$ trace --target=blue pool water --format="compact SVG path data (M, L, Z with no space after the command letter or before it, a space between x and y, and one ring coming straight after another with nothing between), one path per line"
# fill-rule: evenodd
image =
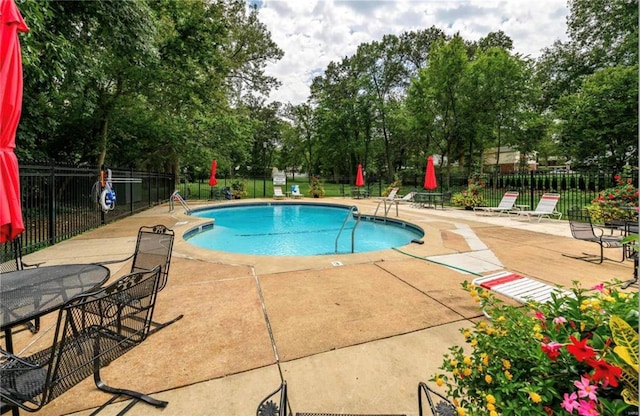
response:
M281 256L301 256L334 254L336 238L349 211L347 207L333 205L273 203L210 208L191 212L194 216L214 219L214 226L207 229L186 233L185 238L188 242L197 246L215 250L246 254ZM407 245L414 239L421 239L424 233L418 228L400 221L390 220L385 223L381 221L375 221L369 216L362 219L355 229L354 240L355 253L374 251ZM338 241L338 253L351 253L351 236L356 220L350 215Z

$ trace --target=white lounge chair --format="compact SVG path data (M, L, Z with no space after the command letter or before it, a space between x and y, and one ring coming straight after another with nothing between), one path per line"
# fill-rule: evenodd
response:
M398 187L393 187L387 196L375 198L378 200L380 200L393 201L396 197L396 195L400 188Z
M508 213L513 210L514 205L520 193L516 191L507 191L503 196L498 206L495 207L483 206L474 207L474 213L477 215L491 215L498 214L499 217L504 213Z
M560 287L529 278L509 271L504 271L473 279L472 283L487 290L490 290L510 298L523 304L532 301L540 303L545 303L552 300L552 295L569 297L573 297L572 293ZM487 318L491 319L491 317L484 309L483 312Z
M300 193L299 186L300 185L292 185L291 190L291 195L294 199L301 198L304 196Z
M560 194L550 193L546 193L542 195L534 211L511 211L510 214L514 214L518 217L526 217L530 222L532 218L537 217L539 223L542 218L553 218L557 217L558 221L562 217L562 213L555 209L560 198Z
M282 191L282 188L278 186L276 186L275 188L274 186L273 198L276 199L284 199L285 197L285 196Z

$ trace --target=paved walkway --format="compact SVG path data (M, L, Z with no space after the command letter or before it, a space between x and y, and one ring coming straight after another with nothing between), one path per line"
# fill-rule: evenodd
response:
M424 243L371 253L309 257L246 256L199 249L182 240L181 235L204 221L169 209L166 204L95 230L30 255L25 261L44 261L48 264L103 261L127 257L133 252L138 226L164 224L174 229L177 235L167 288L160 293L154 319L161 321L183 313L184 319L156 334L106 368L103 374L109 384L152 393L156 397L170 402L163 411L138 403L128 415L253 415L260 400L278 386L282 377L288 381L290 402L294 411L417 414L417 382L428 380L442 362L442 356L452 344L464 345L459 330L484 317L476 304L459 284L478 275L507 269L548 283L570 286L575 279L588 287L613 278L627 280L632 274L632 264L609 262L598 265L564 257L562 253L596 252L598 246L571 239L567 222L543 220L540 224L511 220L505 217L477 217L471 211L422 209L401 204L398 216L425 229ZM86 415L109 397L95 389L92 380L86 380L43 409L39 415ZM16 347L36 350L47 344L55 316L44 318L41 340L24 331L15 337ZM378 201L324 198L322 202L356 204L362 213L373 214ZM114 278L125 274L131 264L125 263L110 265ZM104 415L116 414L124 405L113 404ZM395 207L388 214L395 218ZM611 249L612 258L620 253Z

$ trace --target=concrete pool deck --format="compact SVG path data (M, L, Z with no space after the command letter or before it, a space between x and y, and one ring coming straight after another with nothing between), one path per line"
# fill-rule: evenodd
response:
M207 220L187 216L178 208L170 213L167 203L81 235L25 257L27 262L44 261L48 264L97 262L123 258L133 253L138 228L142 225L166 224L176 232L168 285L159 295L154 320L163 321L183 313L185 318L157 333L103 370L104 381L114 386L144 391L170 403L164 410L138 403L128 415L253 415L259 402L279 385L282 376L288 383L292 411L417 414L417 382L427 381L438 368L449 346L464 344L459 330L482 318L482 312L459 284L476 276L462 271L485 274L501 270L509 270L549 283L570 287L578 279L586 288L610 279L628 280L632 274L632 262L593 264L565 257L561 253L596 252L597 245L571 239L568 222L547 220L537 223L522 222L503 217L476 217L473 212L454 209L436 210L400 205L398 217L425 229L424 245L412 244L401 249L358 254L309 257L275 257L238 255L197 248L182 240L182 234ZM89 378L45 407L39 415L86 415L109 398ZM48 343L55 316L44 317L41 332L35 336L23 330L14 337L15 349L38 350ZM373 214L378 203L375 199L325 198L320 201L358 206L363 214ZM114 279L128 272L131 263L109 264ZM114 415L125 406L117 402L101 414ZM610 249L609 255L616 259L619 250ZM388 215L396 219L394 206Z

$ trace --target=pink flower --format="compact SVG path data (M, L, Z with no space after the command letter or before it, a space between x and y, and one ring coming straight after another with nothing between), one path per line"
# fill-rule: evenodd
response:
M599 414L595 407L596 405L595 401L591 401L579 400L578 414L582 416L595 416L599 415Z
M561 316L553 319L553 323L557 325L561 325L562 324L567 323L567 319Z
M570 395L567 393L564 394L564 399L562 403L561 402L561 407L564 408L567 412L572 413L574 409L578 409L579 405L577 399L577 394L574 392Z
M604 283L603 283L596 285L592 287L592 290L597 290L602 293L604 293Z
M596 385L591 385L588 377L581 376L581 381L574 381L574 385L578 388L578 396L581 398L587 397L593 401L597 401L597 397L596 393L597 387Z
M544 315L543 316L542 312L538 311L537 313L536 311L535 318L541 321L544 321L546 319Z

